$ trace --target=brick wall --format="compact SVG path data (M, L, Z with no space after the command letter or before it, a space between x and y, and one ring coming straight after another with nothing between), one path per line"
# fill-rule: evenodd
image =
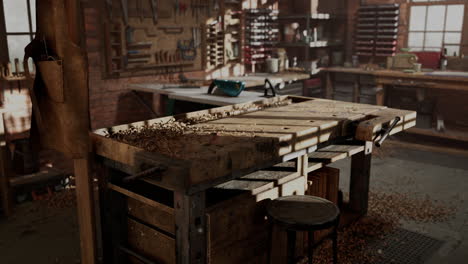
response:
M113 126L119 124L134 122L153 118L151 113L141 104L128 88L128 85L134 83L157 82L162 82L167 81L168 76L153 75L136 77L122 78L110 78L106 77L104 63L105 59L104 48L102 18L107 14L100 14L100 10L99 6L103 1L96 1L82 0L82 4L84 25L84 37L88 59L89 73L89 95L91 127L94 129ZM160 107L159 98L150 94L143 94L143 99L157 111ZM193 76L199 76L200 72L185 73L188 77ZM174 74L174 78L179 74Z

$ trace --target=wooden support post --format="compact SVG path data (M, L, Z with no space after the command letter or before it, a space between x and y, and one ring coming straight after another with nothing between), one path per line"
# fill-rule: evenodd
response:
M11 162L9 150L5 144L5 142L3 142L2 146L0 146L0 198L2 202L2 209L4 213L7 217L11 215L13 211L12 193L11 192L9 181L12 175L11 166Z
M90 175L89 158L83 158L81 159L74 159L74 167L76 187L77 204L78 214L78 220L80 231L81 257L81 263L86 264L92 264L96 262L96 247L94 213L93 184L93 177Z
M333 98L334 88L333 77L331 72L327 72L326 75L325 86L325 90L324 97L327 99L331 99Z
M356 79L353 84L353 102L355 103L359 103L360 101L360 95L361 91L360 82L360 77L359 75L355 75Z
M205 196L205 192L201 192L190 196L179 192L175 192L174 195L175 222L176 226L176 250L177 264L203 264L207 263L207 235L206 216L205 209L206 205Z
M376 100L376 104L380 106L384 106L385 105L386 97L386 93L385 86L382 84L377 84Z
M351 209L355 212L361 215L365 215L367 213L369 192L370 174L373 142L365 142L365 150L353 156L352 157L351 166L350 197L349 201Z
M296 164L297 170L300 174L302 176L305 178L304 181L305 186L304 187L305 189L303 190L307 191L309 186L308 181L308 171L307 173L308 165L308 158L309 160L308 153L297 158L297 160Z

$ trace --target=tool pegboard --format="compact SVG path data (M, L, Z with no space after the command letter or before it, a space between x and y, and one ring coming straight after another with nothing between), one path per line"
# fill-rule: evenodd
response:
M104 7L106 15L104 30L106 61L106 69L109 77L124 77L128 76L175 73L186 71L211 70L227 63L239 63L242 59L242 5L242 1L229 0L106 0Z
M105 0L104 13L106 17L104 25L104 32L106 60L106 69L109 77L122 77L138 75L162 74L201 70L206 67L202 63L203 45L205 38L201 31L210 17L218 17L221 11L217 0Z

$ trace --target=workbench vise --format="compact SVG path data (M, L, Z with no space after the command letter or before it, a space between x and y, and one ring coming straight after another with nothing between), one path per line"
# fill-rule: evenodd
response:
M221 94L226 95L231 97L235 97L240 96L241 92L245 90L245 82L229 80L221 80L215 79L211 84L208 90L208 94L212 94L216 87L217 89L215 90L221 92Z

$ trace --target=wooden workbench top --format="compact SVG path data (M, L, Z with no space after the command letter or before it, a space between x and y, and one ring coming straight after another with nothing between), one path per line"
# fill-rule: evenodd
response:
M206 188L259 168L273 165L281 161L293 158L295 153L304 152L313 149L319 144L329 142L337 138L349 137L365 141L372 141L383 126L390 123L398 116L402 119L392 133L396 133L414 126L416 118L416 112L391 109L381 106L358 104L327 100L298 97L277 97L258 102L229 106L131 124L111 128L111 137L105 136L109 129L101 129L91 134L95 153L108 159L135 168L138 172L142 166L147 168L149 164L166 168L164 175L157 179L147 178L148 182L171 189L181 189ZM271 106L263 108L265 104Z
M426 72L410 73L406 73L402 71L394 70L381 69L377 70L367 70L360 68L333 67L332 67L331 67L321 69L325 72L342 73L356 74L365 75L371 75L377 77L407 78L424 80L439 81L451 81L464 82L468 83L468 72L465 77L460 72L442 71ZM465 88L468 90L468 87Z
M263 94L258 92L243 91L238 97L234 97L218 94L208 94L208 87L186 87L188 88L173 86L169 86L161 84L135 84L129 85L129 88L136 91L148 92L165 95L170 99L209 105L219 106L223 106L243 103L260 100L263 98Z

